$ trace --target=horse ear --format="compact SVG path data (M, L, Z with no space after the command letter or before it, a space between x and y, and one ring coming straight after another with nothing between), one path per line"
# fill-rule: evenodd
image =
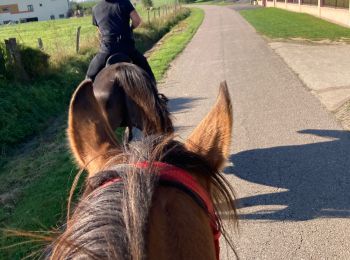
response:
M72 97L69 109L68 129L67 131L71 150L80 167L86 167L90 175L92 175L101 169L105 164L107 159L113 155L117 154L120 150L111 128L107 122L97 101L93 93L93 85L91 80L85 80L78 87Z
M229 155L231 140L233 116L230 97L226 81L220 84L220 88L216 103L209 113L207 115L195 129L185 143L187 149L195 153L202 155L210 164L215 169L220 169Z

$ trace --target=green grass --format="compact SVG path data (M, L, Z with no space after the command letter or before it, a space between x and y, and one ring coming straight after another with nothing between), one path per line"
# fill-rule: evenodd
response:
M98 47L98 36L96 27L92 25L92 16L86 16L81 18L74 18L26 23L14 25L8 25L0 26L0 42L2 42L6 39L11 38L16 38L19 43L30 47L37 48L38 44L38 38L42 39L44 47L44 51L50 55L55 59L59 59L63 56L71 55L75 54L76 33L79 26L81 27L81 37L80 41L82 47L93 46ZM150 11L151 23L155 22L158 23L158 20L163 20L167 19L165 12L161 12L158 18L158 11ZM143 9L141 5L136 7L144 22L148 22L147 11ZM171 0L159 0L155 3L160 6L166 4L171 3ZM169 12L173 12L173 8L168 8ZM136 30L136 32L142 30L142 28Z
M34 47L38 46L37 38L41 38L43 42L45 52L53 56L58 56L74 54L77 28L81 25L81 42L85 45L90 45L95 44L97 35L96 30L92 24L92 19L90 15L86 17L55 20L27 23L15 25L5 25L0 27L0 41L12 37L16 38L18 42L27 46Z
M188 18L181 22L174 28L173 32L166 36L163 40L162 45L158 48L156 52L149 57L149 62L151 66L157 80L161 79L168 67L171 61L184 49L187 44L192 38L194 34L203 20L204 16L204 12L200 9L192 9L192 15Z
M4 149L23 141L28 137L39 132L47 125L48 119L56 116L62 112L68 103L71 93L77 85L84 77L88 65L96 48L90 48L81 51L79 55L62 56L53 66L47 74L36 78L30 82L18 82L11 80L5 80L0 78L0 149ZM137 48L143 52L149 49L174 26L181 20L185 18L189 15L188 9L184 9L176 15L172 14L144 26L135 32L135 39Z
M328 39L333 41L340 40L350 40L350 29L345 27L340 26L315 17L307 14L291 12L275 8L258 8L260 9L244 10L240 12L243 17L256 28L258 32L272 39L280 38L285 39L300 38L310 40L319 40Z
M77 170L72 162L66 143L65 131L67 116L64 115L53 121L52 125L44 132L37 136L30 142L15 151L13 155L0 161L0 227L32 231L47 231L63 224L65 218L68 193ZM181 51L196 31L203 18L203 12L197 9L193 9L192 13L171 32L164 38L163 45L155 49L151 56L151 62L152 68L159 79L172 59ZM41 248L40 243L32 243L8 248L0 249L0 259L20 259ZM18 237L9 237L1 233L0 242L0 248L15 244L26 240ZM167 59L164 63L156 63L161 59Z

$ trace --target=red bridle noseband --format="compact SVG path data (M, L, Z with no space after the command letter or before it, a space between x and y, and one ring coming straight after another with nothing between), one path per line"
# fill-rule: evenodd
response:
M186 171L182 169L172 165L161 162L155 162L151 163L145 162L141 162L132 166L143 169L151 167L155 169L153 173L159 175L160 181L164 181L178 184L182 186L187 190L194 194L196 198L200 200L201 203L205 208L209 216L214 238L214 243L216 251L216 259L219 260L220 249L219 244L219 239L221 234L218 219L212 201L207 191L199 184L195 178ZM113 183L120 182L122 178L115 178L102 184L100 188L106 187ZM199 200L194 200L197 202Z

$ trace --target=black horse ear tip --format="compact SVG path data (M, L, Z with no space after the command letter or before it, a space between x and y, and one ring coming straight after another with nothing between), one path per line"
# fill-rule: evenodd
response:
M88 79L84 79L79 85L77 89L82 89L91 88L93 85L93 81L91 79L87 78Z
M93 93L93 83L91 79L84 79L79 85L76 89L73 95L71 100L72 104L80 101L86 99L86 97L91 96L91 93Z
M91 78L88 77L84 79L81 83L81 85L84 84L93 84L93 82Z

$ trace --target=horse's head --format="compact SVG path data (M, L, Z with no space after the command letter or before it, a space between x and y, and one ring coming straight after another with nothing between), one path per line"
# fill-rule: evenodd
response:
M135 65L128 63L118 63L107 67L99 73L94 82L94 94L104 113L107 118L109 123L113 130L122 126L135 127L143 131L144 135L157 134L173 133L173 127L167 107L166 102L162 95L159 95L155 84L144 71Z
M88 257L95 259L215 259L215 249L212 223L224 232L221 227L220 214L224 213L226 217L235 218L236 214L233 202L233 193L231 187L220 172L229 153L232 128L232 110L228 90L225 82L221 85L216 104L204 119L192 133L185 143L174 140L173 135L153 136L139 142L131 142L125 149L115 138L113 132L94 95L91 81L86 81L81 84L74 94L70 104L68 134L70 146L74 156L80 167L85 167L88 172L86 190L67 225L67 229L54 243L50 254L53 259ZM190 180L198 193L179 183L175 184L170 179L163 179L164 171L173 171L172 178L178 174ZM215 221L216 217L210 210L200 195L201 191L214 203L216 210L225 204L226 212L218 212L218 222Z

